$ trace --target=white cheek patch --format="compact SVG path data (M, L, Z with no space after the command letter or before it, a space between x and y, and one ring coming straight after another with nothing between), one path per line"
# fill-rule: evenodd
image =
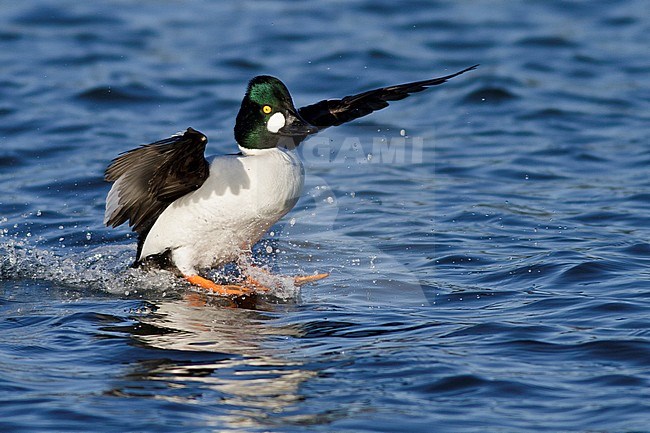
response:
M281 112L277 112L271 116L268 121L266 126L268 131L273 133L277 133L281 128L285 126L286 121L284 116Z

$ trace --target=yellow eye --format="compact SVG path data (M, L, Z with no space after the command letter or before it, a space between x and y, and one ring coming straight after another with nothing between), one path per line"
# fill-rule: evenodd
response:
M264 105L262 108L263 113L268 114L270 114L272 111L272 107L268 105Z

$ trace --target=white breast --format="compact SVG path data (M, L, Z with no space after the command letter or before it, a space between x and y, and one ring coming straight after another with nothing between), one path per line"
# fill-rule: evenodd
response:
M275 223L293 208L301 193L304 181L304 169L294 152L283 149L274 148L254 151L241 149L248 154L241 156L222 156L214 158L210 167L210 176L199 189L173 202L160 216L147 236L139 259L168 250L172 250L172 259L182 273L191 274L202 268L211 267L234 260L244 251L249 250L266 232Z

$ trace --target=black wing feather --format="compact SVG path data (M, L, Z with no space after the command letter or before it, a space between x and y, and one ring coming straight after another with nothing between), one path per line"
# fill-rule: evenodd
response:
M321 130L331 126L336 126L367 115L388 106L388 101L394 101L404 99L412 93L420 92L431 86L442 84L452 78L474 69L479 65L474 65L458 72L445 76L426 80L385 87L368 91L355 95L347 96L341 99L326 100L300 108L299 113L304 120Z
M105 225L116 227L128 221L133 230L139 234L142 241L156 220L171 202L199 188L209 176L209 164L204 156L207 140L207 136L189 127L183 135L173 136L126 152L114 159L105 171L105 181L116 182L113 187L118 189L109 193L109 197L116 192L118 202L110 215L106 214Z

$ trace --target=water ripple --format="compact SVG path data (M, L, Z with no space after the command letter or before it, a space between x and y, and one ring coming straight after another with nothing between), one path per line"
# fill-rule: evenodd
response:
M0 241L0 431L373 431L530 432L553 431L590 432L647 431L650 348L650 269L648 112L647 3L641 0L617 2L614 8L575 2L415 2L409 5L384 1L301 3L220 3L198 0L189 7L168 3L39 1L4 3L0 13ZM127 228L109 229L102 225L107 184L102 180L104 167L119 153L191 126L209 135L209 154L237 151L231 132L247 81L259 73L282 77L299 106L391 84L449 73L476 63L481 67L348 125L329 129L301 146L307 181L301 201L254 250L254 261L283 276L328 271L329 278L298 290L278 275L282 289L272 296L253 296L236 302L199 293L170 273L147 274L131 268L137 241ZM234 267L212 272L214 279L233 277Z

